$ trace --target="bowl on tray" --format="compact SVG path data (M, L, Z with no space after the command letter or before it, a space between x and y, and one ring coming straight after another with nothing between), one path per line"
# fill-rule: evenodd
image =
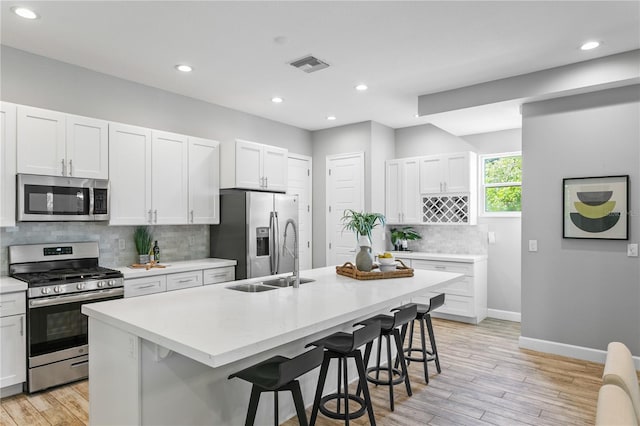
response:
M378 258L379 268L381 272L385 272L394 271L396 268L396 260L394 256L388 257L382 257L378 256Z

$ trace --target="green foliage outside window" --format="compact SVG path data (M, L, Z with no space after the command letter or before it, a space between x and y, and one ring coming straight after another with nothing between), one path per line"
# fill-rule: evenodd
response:
M485 194L485 212L517 212L521 211L521 192L522 158L519 154L515 156L493 157L484 159L484 175L483 175Z

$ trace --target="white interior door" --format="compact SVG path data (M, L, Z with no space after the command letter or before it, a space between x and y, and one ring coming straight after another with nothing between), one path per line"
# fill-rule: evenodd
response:
M299 264L301 270L312 268L312 162L312 158L308 156L293 154L289 154L288 161L288 183L287 194L298 195L298 219L299 241Z
M355 250L357 243L356 236L350 231L342 232L343 226L341 219L346 209L350 209L363 212L365 203L364 194L364 152L345 154L327 156L326 163L327 170L326 179L327 220L326 225L327 234L326 261L327 265L341 265L348 261L355 262Z

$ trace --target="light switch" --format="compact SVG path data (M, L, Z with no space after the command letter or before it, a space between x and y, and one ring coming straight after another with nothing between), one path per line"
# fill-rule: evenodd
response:
M627 256L630 257L638 257L638 244L636 243L632 243L634 244L628 244L627 249Z
M529 240L529 251L532 252L537 252L538 250L538 244L537 240Z

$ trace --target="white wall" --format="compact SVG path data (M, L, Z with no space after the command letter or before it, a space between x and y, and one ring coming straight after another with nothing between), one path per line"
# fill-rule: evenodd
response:
M326 156L331 155L358 152L364 152L365 158L365 210L370 211L384 213L384 161L393 158L394 146L393 130L378 123L369 121L312 132L313 146L313 179L314 183L313 198L313 236L313 267L326 266ZM382 228L376 228L372 234L372 242L374 250L382 250L384 246Z
M489 232L493 232L496 238L495 243L488 244L488 307L492 315L514 320L519 318L521 310L521 217L515 217L501 218L480 216L477 224L487 224ZM480 155L519 151L522 149L522 132L520 128L466 136L461 137L474 147L474 151Z
M220 106L107 75L5 46L0 46L1 63L0 82L2 100L70 113L217 140L224 144L239 138L284 147L295 153L311 155L311 135L309 131Z
M396 129L395 134L395 158L399 158L457 152L470 151L476 150L472 145L465 140L449 133L442 129L431 124L422 125Z
M523 169L522 260L522 337L551 343L557 348L578 347L587 352L591 349L604 351L610 341L620 341L626 344L635 355L640 355L640 258L626 256L627 243L640 240L640 125L640 85L632 86L523 105ZM587 176L630 175L630 241L614 240L562 239L562 178ZM527 252L526 247L529 239L538 240L538 252Z

